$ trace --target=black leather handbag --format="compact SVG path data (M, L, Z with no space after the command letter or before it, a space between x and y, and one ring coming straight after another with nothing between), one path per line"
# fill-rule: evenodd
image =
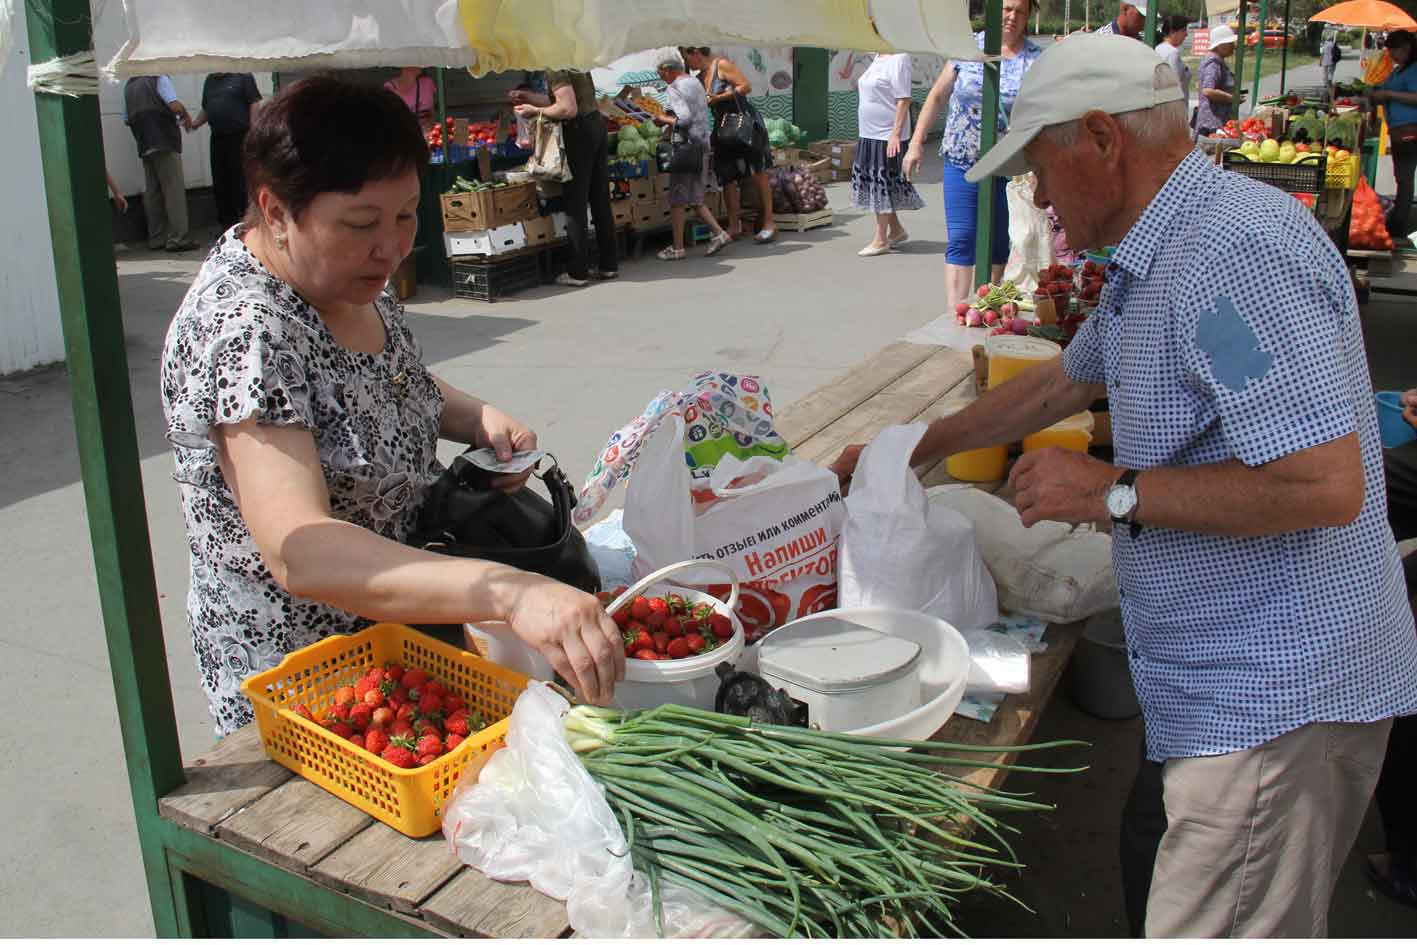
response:
M490 487L491 475L461 454L430 489L406 543L435 553L493 561L551 577L592 594L602 589L598 569L579 530L573 524L571 514L576 500L570 483L552 457L549 469L536 475L546 487L550 501L526 486L510 494Z
M735 110L722 112L715 133L715 141L718 147L735 154L748 154L756 150L758 146L755 120L752 111L744 109L742 97L735 92L734 97Z
M670 134L657 146L656 155L660 173L698 174L702 172L705 150L703 145L691 139L686 129L676 123L671 129Z

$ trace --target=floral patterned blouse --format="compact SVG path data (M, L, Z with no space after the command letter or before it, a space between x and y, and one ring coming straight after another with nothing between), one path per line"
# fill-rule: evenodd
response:
M983 67L982 62L958 61L952 63L958 72L950 99L940 153L950 163L965 169L973 166L980 157L982 121ZM1016 57L1000 60L1000 109L998 119L998 130L1002 135L1025 73L1042 53L1042 48L1026 37L1023 48ZM984 31L975 34L977 44L982 51L984 44Z
M368 355L341 347L312 307L261 265L240 240L240 224L224 234L200 270L168 331L161 367L161 394L190 548L190 588L186 605L199 669L219 736L251 722L251 707L238 688L245 677L277 665L286 654L333 633L354 631L368 623L356 615L287 594L268 571L222 474L209 433L214 426L255 418L262 424L301 426L313 433L334 516L399 541L407 535L426 489L442 472L436 453L443 399L395 300L386 292L375 304L386 328L384 350Z

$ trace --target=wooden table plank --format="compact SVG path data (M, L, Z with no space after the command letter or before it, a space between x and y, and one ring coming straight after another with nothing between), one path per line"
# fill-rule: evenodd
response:
M1032 655L1030 670L1031 687L1029 693L1008 695L988 724L955 715L933 737L937 741L980 746L1024 745L1030 740L1060 681L1083 630L1083 622L1070 624L1050 625L1043 639L1049 644L1045 652ZM990 768L977 768L966 775L966 780L985 788L998 788L1008 775L1006 771ZM1017 753L1000 752L996 754L979 754L976 761L992 763L1011 763L1018 757Z
M458 936L482 936L496 938L559 938L571 931L565 904L538 892L526 883L503 883L490 879L477 870L468 868L422 903L421 910L426 922Z
M209 834L221 822L259 799L294 776L290 771L268 759L254 722L222 739L211 750L184 767L186 783L176 791L159 800L159 813L165 818L195 831Z
M307 870L374 822L369 815L303 778L294 778L220 824L217 829L218 836L233 845L293 871Z
M419 840L406 837L384 824L377 822L357 834L312 868L312 875L324 883L383 907L410 914L418 914L420 904L464 868L440 833Z
M972 372L972 361L968 356L942 347L920 364L861 403L845 415L799 445L794 446L794 453L817 462L830 462L848 445L869 441L882 427L910 422L924 413Z
M794 448L849 413L859 405L922 363L939 349L935 346L896 342L850 370L778 412L773 422L777 432Z

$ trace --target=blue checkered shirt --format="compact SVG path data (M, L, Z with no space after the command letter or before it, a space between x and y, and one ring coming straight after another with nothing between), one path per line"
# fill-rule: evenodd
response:
M1354 293L1343 261L1308 209L1276 188L1218 169L1195 151L1182 162L1117 248L1098 308L1065 351L1064 368L1077 381L1107 384L1117 465L1128 468L1187 467L1238 459L1252 468L1358 431L1367 487L1361 514L1350 525L1255 538L1235 538L1158 528L1113 530L1113 551L1134 682L1143 708L1150 760L1213 755L1251 748L1313 721L1365 722L1417 712L1417 636L1387 515L1383 466L1373 396Z

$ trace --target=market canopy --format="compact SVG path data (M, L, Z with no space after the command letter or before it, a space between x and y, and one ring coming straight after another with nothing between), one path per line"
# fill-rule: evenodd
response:
M933 53L956 59L981 59L969 21L968 0L556 0L196 0L123 0L129 39L109 67L118 75L223 71L287 71L409 65L467 67L480 74L518 69L605 66L631 52L680 44L809 46L860 50Z
M1349 27L1382 30L1402 29L1417 30L1417 20L1396 5L1380 0L1348 0L1318 12L1309 18L1311 22L1325 22Z

